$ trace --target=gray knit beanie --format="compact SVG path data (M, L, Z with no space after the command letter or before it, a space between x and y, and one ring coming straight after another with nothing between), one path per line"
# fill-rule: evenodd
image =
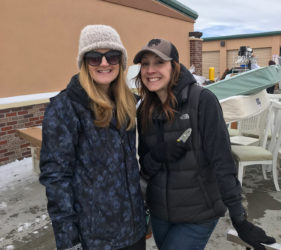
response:
M81 67L82 61L85 53L97 49L108 49L117 50L122 52L122 66L125 71L127 64L127 52L122 43L119 35L116 30L109 26L105 25L86 25L82 30L80 35L79 46L79 50L77 60L79 70Z

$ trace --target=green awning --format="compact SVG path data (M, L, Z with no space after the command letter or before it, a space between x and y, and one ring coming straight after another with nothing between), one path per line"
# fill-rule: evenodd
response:
M249 95L254 94L273 85L281 80L281 68L278 64L265 67L259 68L242 73L224 80L219 81L215 83L205 86L207 88L213 92L217 97L220 100L233 96L242 95Z

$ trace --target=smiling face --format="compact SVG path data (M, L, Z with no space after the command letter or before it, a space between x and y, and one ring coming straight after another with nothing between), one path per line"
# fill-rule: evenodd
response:
M154 92L157 94L160 99L162 103L166 100L167 94L167 88L169 83L171 79L171 75L172 69L171 61L165 61L155 54L151 52L149 52L144 54L141 60L141 78L143 83L147 88L149 91Z
M119 68L120 68L119 64L113 65L109 64L106 59L104 55L100 64L101 65L96 66L92 66L88 64L88 69L90 74L92 78L96 84L103 88L108 89L111 83L112 82L118 77L119 73ZM95 51L102 53L106 53L111 49L96 49Z

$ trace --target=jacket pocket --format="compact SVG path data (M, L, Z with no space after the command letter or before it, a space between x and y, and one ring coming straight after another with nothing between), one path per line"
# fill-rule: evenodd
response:
M116 213L111 212L114 210L110 209L106 210L107 211L103 211L100 209L95 207L91 221L92 221L91 230L95 237L99 238L100 239L109 240L116 237L120 229L120 216L122 215L117 216Z

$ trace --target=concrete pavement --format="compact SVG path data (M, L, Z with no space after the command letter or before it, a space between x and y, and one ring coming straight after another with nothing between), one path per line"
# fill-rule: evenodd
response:
M4 186L0 186L0 213L1 217L0 232L0 249L5 250L11 250L15 249L26 250L51 250L55 249L55 243L50 220L47 214L45 192L44 187L39 184L37 175L31 171L22 177L19 172L12 181ZM247 167L243 184L244 196L244 206L248 209L249 219L266 230L266 232L276 238L279 243L281 242L281 192L276 192L272 180L262 180L261 167L252 166ZM207 250L236 250L245 248L232 244L226 240L226 233L229 228L232 228L228 215L220 220L206 247ZM153 250L157 249L154 242L153 237L147 241L147 250ZM1 173L1 166L0 168L0 175L4 178L5 173ZM281 184L280 177L278 182Z

